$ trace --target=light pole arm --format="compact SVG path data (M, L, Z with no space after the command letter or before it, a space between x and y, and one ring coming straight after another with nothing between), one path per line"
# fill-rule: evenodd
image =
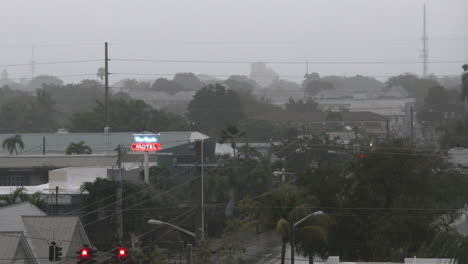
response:
M310 214L308 215L302 219L295 223L294 222L293 229L293 231L296 227L296 226L300 224L309 218L313 216L314 216L314 214Z
M182 232L195 238L195 233L189 231L174 225L169 223L164 222L163 224L171 227L180 231L181 232Z

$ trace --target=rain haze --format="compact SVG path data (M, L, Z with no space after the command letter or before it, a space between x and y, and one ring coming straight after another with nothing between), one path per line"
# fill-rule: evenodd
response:
M7 264L81 264L88 263L115 264L315 264L468 264L468 0L71 0L4 0L1 4L0 27L0 262Z
M365 61L414 62L421 61L423 22L423 4L427 4L427 21L429 61L457 61L468 58L468 27L464 16L468 6L468 2L463 0L438 1L403 0L381 1L362 0L350 1L311 1L307 0L285 1L217 1L213 0L193 1L188 0L174 1L25 1L4 1L0 21L2 28L0 54L4 65L28 63L32 60L32 49L34 45L34 61L41 62L72 60L103 59L103 42L110 42L109 59L142 59L251 62L257 61L274 62L295 62L295 64L269 64L272 68L285 78L300 82L306 69L305 64L306 60L310 61L309 70L325 75L349 75L386 76L407 72L421 74L422 66L418 64L382 64L372 65L350 64L313 64L320 62L361 62ZM179 72L193 72L197 74L216 75L248 74L249 64L164 63L152 62L123 62L113 61L110 65L110 73L166 74L170 75ZM96 68L102 66L102 62L65 65L36 65L36 74L64 75L93 74ZM429 65L429 72L438 75L453 75L460 71L460 63L436 63ZM11 78L31 77L31 70L26 67L2 67L7 69ZM112 76L113 81L133 75ZM64 80L77 81L77 77L69 77Z

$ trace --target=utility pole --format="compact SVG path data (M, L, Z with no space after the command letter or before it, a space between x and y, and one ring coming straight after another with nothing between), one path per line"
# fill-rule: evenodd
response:
M360 149L360 147L358 137L358 129L357 124L354 128L355 137L355 141L353 150L355 155L359 155Z
M56 186L55 191L55 212L57 216L58 214L58 196L59 188L60 187Z
M201 226L201 239L204 240L204 232L205 224L204 205L204 139L201 139Z
M122 206L122 174L121 163L122 149L121 145L118 145L116 150L117 150L118 155L117 164L118 169L117 196L117 213L118 211L117 217L118 237L119 244L120 243L122 243L123 237L123 227ZM113 169L113 177L115 174L115 169Z
M386 140L390 139L389 138L389 119L386 119Z
M308 60L307 58L305 63L306 69L306 73L304 77L305 77L304 84L303 82L304 93L303 98L305 104L306 101L306 97L308 96L306 96L307 80L309 77L308 71L309 72L308 66L309 66Z
M148 151L144 151L144 182L147 184L149 184L149 153Z
M423 43L422 57L423 59L423 77L427 77L428 69L428 56L429 58L427 42L428 42L427 30L426 23L426 6L424 3L423 10L423 35L422 39Z
M410 148L413 148L414 140L414 126L413 122L414 124L413 117L413 108L411 105L410 110Z
M42 147L42 151L44 156L46 152L45 141L45 136L43 136Z
M108 44L106 41L105 43L105 87L105 126L109 128L110 124L109 117L109 85L108 78L109 74L108 63L109 59L108 58Z

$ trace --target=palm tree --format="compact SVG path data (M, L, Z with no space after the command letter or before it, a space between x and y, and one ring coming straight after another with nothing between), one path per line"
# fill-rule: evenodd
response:
M310 213L313 205L318 203L317 199L309 194L290 185L283 185L278 188L265 194L257 200L245 202L248 200L241 202L241 211L244 215L245 220L251 224L258 224L267 229L275 229L281 236L282 245L281 262L283 264L285 263L285 256L287 243L290 241L290 236L291 224L298 220L302 217Z
M1 205L9 205L21 202L25 202L27 201L39 208L43 210L46 206L46 202L41 198L42 193L40 192L35 192L34 194L30 195L26 194L27 189L25 187L21 186L22 187L19 187L13 192L7 195L4 195L0 196Z
M5 139L2 144L2 148L8 150L11 155L14 151L17 156L18 154L18 148L22 150L24 149L24 143L22 140L21 135L17 134L15 135Z
M101 81L102 82L104 78L105 74L105 69L103 67L99 67L101 68L98 68L96 75Z
M278 220L278 221L275 228L276 232L278 232L281 236L282 243L281 252L281 264L284 264L285 262L286 248L287 244L290 240L290 235L289 237L290 231L290 227L289 229L290 224L289 223L286 219L282 218Z
M67 147L66 152L67 155L74 154L92 154L92 150L87 144L86 146L84 141L81 141L77 143L69 143L71 144Z
M468 237L458 232L458 230L450 223L452 219L446 218L441 218L432 223L432 227L436 232L436 234L429 245L426 248L426 252L428 255L428 257L449 258L452 260L452 263L468 263Z
M233 155L235 159L237 158L236 151L236 146L239 139L245 136L245 132L241 132L237 127L232 125L228 125L226 128L221 131L221 135L220 142L221 143L229 142L230 143L233 150Z
M309 264L314 264L314 256L319 256L322 258L326 258L328 252L327 248L328 242L328 235L327 228L330 222L328 215L322 215L309 218L302 228L296 229L296 238L295 243L297 246L298 252L302 252L302 255L308 256L309 260Z

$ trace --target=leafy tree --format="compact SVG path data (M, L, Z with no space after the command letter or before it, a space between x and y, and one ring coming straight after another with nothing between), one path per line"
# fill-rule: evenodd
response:
M92 182L86 182L81 187L81 192L88 192L88 195L82 197L81 206L81 210L84 216L82 220L86 226L87 231L92 241L96 241L96 246L103 250L108 250L115 246L113 242L116 238L115 230L117 230L115 215L116 193L116 189L118 182L111 181L106 179L99 178ZM125 181L122 183L124 196L123 203L123 208L132 209L123 212L124 234L125 239L130 239L130 233L143 233L148 231L146 226L141 224L156 215L160 215L160 211L156 208L165 207L177 206L176 199L174 196L166 192L162 192L149 185L144 185Z
M153 166L149 168L149 172L150 184L152 184L154 188L160 191L166 191L172 188L175 184L175 180L169 169L162 167ZM141 171L141 176L143 176L145 171Z
M54 108L55 102L47 91L43 89L37 89L36 92L36 96L35 101L33 105L32 112L32 120L36 131L47 132L54 131L57 126L56 121L56 112Z
M83 80L77 84L69 84L60 86L56 85L44 85L43 89L50 97L54 104L54 116L56 117L56 121L63 125L75 112L88 111L97 105L96 100L104 98L104 89L102 84L95 80Z
M217 259L217 263L236 264L242 264L244 263L242 259L241 254L246 251L245 247L241 243L239 235L241 231L243 231L242 225L241 221L237 220L228 220L222 237L222 242L219 248L215 249L215 253L220 257Z
M266 193L256 200L248 199L243 200L240 205L240 209L242 214L243 220L250 224L256 224L261 226L265 229L275 229L281 236L282 248L281 263L285 263L286 246L290 239L290 226L297 221L306 213L311 213L312 206L318 204L316 198L301 190L289 185L285 185Z
M81 141L77 143L72 142L69 145L66 150L66 154L68 155L73 154L92 154L92 150L87 144L86 146L84 141Z
M181 85L182 85L183 88L187 90L196 91L203 87L205 85L195 74L191 73L177 73L174 77L173 81Z
M255 82L250 80L244 76L230 76L224 83L228 88L242 95L242 94L247 95L251 95L254 90L255 86Z
M307 82L305 88L304 88L306 93L311 96L312 96L323 90L334 89L334 88L333 84L330 83L325 81L317 80L312 80Z
M109 101L111 130L117 132L139 131L147 129L161 131L182 130L187 130L189 127L184 119L172 114L153 109L141 100L119 98L115 98ZM73 114L68 125L70 131L75 132L101 132L104 126L105 112L105 106L99 101L95 108L91 111L84 111Z
M438 80L420 78L415 75L407 73L407 74L392 77L388 79L386 83L387 87L397 86L401 86L408 92L409 96L415 98L416 102L416 109L419 110L421 109L424 103L424 100L427 95L430 88L435 86L439 86Z
M182 84L179 83L171 80L167 80L166 78L158 78L152 85L152 89L159 91L165 92L168 94L173 95L177 94L177 93L185 90L185 89Z
M415 255L423 244L431 240L433 236L430 227L431 223L440 216L446 213L445 208L460 208L468 198L465 191L468 186L468 181L451 167L443 158L436 154L415 152L404 148L399 144L378 147L374 153L366 153L365 158L356 160L347 170L347 178L342 197L343 201L342 207L363 208L376 208L376 210L344 210L340 213L344 216L337 218L337 231L333 233L335 243L355 244L354 248L349 250L339 244L334 247L339 249L339 255L345 258L357 258L376 261L401 261L402 257ZM415 208L433 208L438 210L420 212ZM405 210L398 210L398 208L408 208ZM359 251L359 255L354 254Z
M34 91L37 89L41 89L45 84L51 85L51 84L60 86L63 85L63 80L60 79L54 76L44 75L40 75L33 78L28 85L28 89Z
M212 263L211 260L211 256L212 254L210 246L210 241L205 239L200 241L198 247L196 248L195 255L193 260L193 264L208 264Z
M462 92L461 90L462 100L464 101L468 99L468 64L464 64L462 67L465 72L463 73L462 78Z
M317 112L319 111L318 107L318 103L314 102L310 97L306 101L298 100L297 101L291 98L290 98L288 102L285 106L287 111L288 111L301 114L306 114L312 112Z
M337 162L333 160L326 162L326 161L319 163L319 166L315 169L308 168L297 176L296 184L313 194L318 198L323 206L330 207L335 207L340 205L341 201L340 195L346 181L344 175L346 167L346 164Z
M198 128L202 132L207 133L210 135L218 135L222 129L230 125L237 125L240 120L244 117L244 111L241 105L239 94L231 90L227 89L223 86L219 84L205 86L197 92L189 103L187 116Z
M22 150L24 149L24 143L22 140L22 139L21 135L17 134L16 135L6 138L2 143L2 148L8 150L8 151L11 155L14 151L17 156L18 154L18 148Z
M306 223L301 223L302 227L297 227L295 231L297 235L296 236L295 244L297 244L297 250L309 258L309 264L314 264L314 257L318 256L324 259L328 256L328 227L330 223L329 215L321 215L319 216L315 216L308 218Z

